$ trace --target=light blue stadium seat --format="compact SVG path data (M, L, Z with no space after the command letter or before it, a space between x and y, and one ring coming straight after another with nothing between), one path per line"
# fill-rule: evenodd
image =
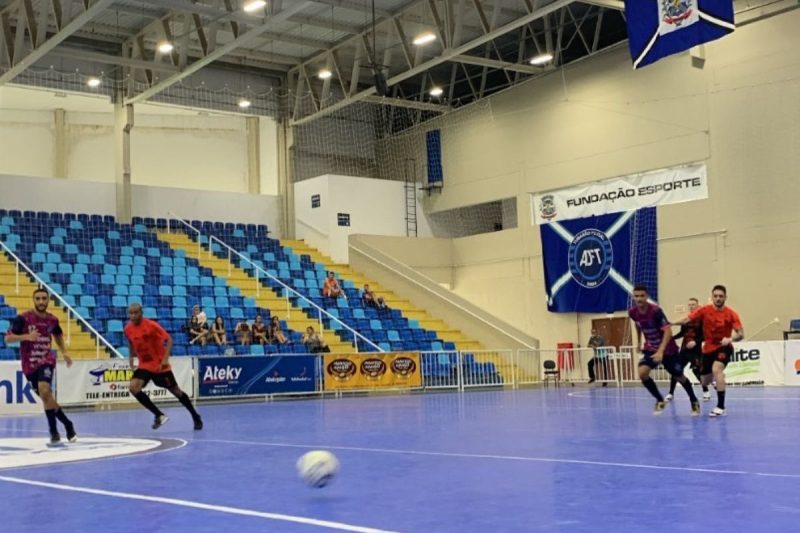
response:
M173 285L178 286L183 286L187 285L187 279L183 276L179 276L177 275L173 277Z
M77 262L81 264L91 264L91 259L89 255L83 254L79 254L77 257Z
M127 298L127 306L129 306L133 304L137 304L142 305L142 298L138 296L133 295L129 295Z
M69 284L67 287L67 294L75 296L79 296L83 293L81 286L77 284Z
M114 230L109 230L107 234L108 239L117 240L121 239L120 238L120 234L118 231Z
M102 274L101 277L101 284L110 285L115 285L115 276L111 274Z
M188 292L185 286L176 286L174 289L174 296L187 296Z
M58 268L58 273L65 274L71 274L72 272L72 265L68 263L59 263Z
M121 265L125 265L129 266L133 265L133 257L129 256L120 256L119 260Z
M129 294L133 296L143 296L144 292L143 287L140 285L130 285L128 289L129 290Z
M256 300L252 298L246 297L245 297L243 301L243 305L247 308L255 308L256 306Z
M83 274L78 273L74 273L70 275L70 282L73 283L77 284L82 285L85 283L85 275Z
M118 295L114 295L112 298L112 304L114 307L118 307L122 308L127 306L127 300L124 296Z
M381 342L377 345L384 351L391 351L391 345L387 342Z
M360 308L354 308L353 311L353 318L358 319L364 319L366 318L364 309Z
M242 310L243 309L236 307L238 308L231 308L230 311L230 315L232 319L236 320L240 320L244 319L244 314Z
M173 296L173 289L171 286L167 285L160 285L159 288L159 295L162 296Z
M410 319L409 319L408 323L409 329L420 329L420 325L418 320Z
M94 296L90 295L84 295L80 297L79 306L84 307L92 308L96 306L95 300Z
M140 256L136 256L133 258L133 262L134 266L147 266L147 259L144 257Z
M172 309L172 317L175 319L184 320L188 319L188 314L186 309L184 308L178 308L176 307Z
M141 249L145 247L143 240L137 239L132 239L131 244L134 248L138 248Z
M106 264L106 260L104 254L95 253L91 255L91 264L99 265L103 265Z
M129 276L132 275L132 270L131 266L127 265L119 265L117 269L117 275L121 274Z
M109 274L116 275L117 273L117 265L113 265L110 263L106 263L103 267L103 274Z
M130 276L130 284L133 285L144 285L144 277L143 275L139 275L133 274L135 275Z
M431 347L433 351L441 351L443 350L443 346L441 342L439 341L434 341L431 343ZM446 355L444 354L439 354L442 355Z
M53 229L53 236L62 237L62 238L67 237L67 232L66 228L60 227L58 227Z
M175 296L172 301L172 305L175 307L187 307L188 303L187 304L187 299L183 296Z
M77 245L69 243L65 245L65 253L68 254L72 254L74 255L79 254L79 249Z
M35 252L38 253L42 253L46 254L50 251L49 246L48 244L44 243L36 243L35 248Z
M116 284L119 285L130 285L130 278L128 275L122 274L117 274L116 279Z
M75 264L73 267L73 275L84 275L88 274L89 270L88 271L88 266L83 264Z
M380 330L384 328L381 321L376 319L372 319L371 321L370 319L370 329L376 330Z
M35 264L40 263L46 263L47 261L46 256L44 253L36 252L32 254L31 258L31 262Z
M131 275L141 276L145 276L146 274L146 269L144 266L140 265L133 265L131 268Z
M123 333L123 322L120 320L109 320L107 323L107 331L114 333Z
M135 255L134 250L132 246L122 246L120 250L120 255L123 256L133 256Z
M116 294L127 296L129 293L129 287L126 285L116 285L115 290Z
M158 314L155 308L151 307L146 307L143 309L143 313L146 318L153 319L159 319Z

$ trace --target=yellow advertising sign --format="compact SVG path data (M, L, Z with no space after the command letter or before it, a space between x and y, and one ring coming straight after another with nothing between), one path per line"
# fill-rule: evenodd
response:
M324 390L355 390L397 388L412 388L421 386L420 357L418 353L407 352L389 353L345 354L325 354L324 359Z

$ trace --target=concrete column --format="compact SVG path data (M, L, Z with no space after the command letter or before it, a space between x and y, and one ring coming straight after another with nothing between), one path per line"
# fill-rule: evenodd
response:
M121 90L116 96L114 104L115 122L114 130L115 162L116 204L116 216L118 221L122 223L129 223L132 217L131 186L130 136L134 123L134 109L132 104L124 104Z
M293 140L292 131L287 119L280 119L278 122L278 130L277 135L278 149L277 153L278 159L278 193L282 199L281 236L285 239L294 239L296 234L295 225L294 202L294 190L292 176L292 152Z
M68 163L66 121L66 111L63 109L55 109L54 114L55 138L55 161L54 176L57 178L68 178Z
M248 170L248 192L251 194L261 194L260 143L260 126L258 117L246 117L246 124L247 146Z

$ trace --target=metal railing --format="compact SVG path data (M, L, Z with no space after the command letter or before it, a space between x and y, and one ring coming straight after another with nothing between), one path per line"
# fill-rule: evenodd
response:
M382 348L335 316L261 267L255 262L215 236L209 234L209 256L213 255L212 243L216 242L228 250L228 267L230 276L232 265L232 254L251 265L255 271L256 291L257 296L260 296L261 280L260 274L278 284L284 291L284 297L287 302L287 318L290 318L291 306L290 296L295 296L317 310L319 324L321 330L323 323L323 315L343 328L353 334L354 346L358 352L358 338L379 352L385 352ZM198 235L198 260L202 257L202 243L200 239L203 233L173 212L169 212L168 214ZM168 221L168 228L171 226Z
M453 306L491 328L529 349L537 349L537 347L520 338L515 334L507 331L502 327L495 324L458 302L446 294L441 293L442 289L435 280L405 264L388 254L364 242L359 242L358 245L349 244L349 248L365 256L382 267L390 271L429 293ZM427 284L375 257L377 253L413 272L414 275L427 282ZM371 248L372 255L361 247Z
M65 340L65 344L69 347L71 344L71 317L73 317L85 326L91 334L95 335L96 345L96 359L100 359L100 344L105 345L116 358L123 358L122 354L107 340L84 318L59 294L45 282L12 251L4 242L0 241L0 246L9 256L13 258L17 265L15 272L15 294L20 295L19 277L20 273L20 268L24 269L35 281L39 286L45 288L49 293L53 297L67 310L67 318Z

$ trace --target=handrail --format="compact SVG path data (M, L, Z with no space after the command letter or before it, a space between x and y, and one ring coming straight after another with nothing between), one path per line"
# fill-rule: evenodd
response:
M326 233L315 225L296 216L296 221L309 228L317 233L323 237L328 238L329 234Z
M55 291L46 283L15 254L4 242L0 241L0 247L14 259L19 266L29 273L40 286L45 288L49 293L59 301L61 305L67 309L67 335L68 343L71 339L69 332L69 320L70 314L86 326L91 333L97 338L96 357L98 360L100 351L99 347L101 341L117 358L124 358L120 352L94 328L92 327L90 323L79 314L75 310L72 306L68 304L64 298ZM17 294L19 294L19 272L17 269L17 282L16 286Z
M211 248L211 244L215 241L226 248L229 254L229 265L231 252L253 266L256 271L256 286L258 291L261 285L258 273L260 273L280 285L286 292L287 306L290 293L300 298L318 311L320 323L321 323L323 314L341 325L345 329L353 333L354 337L362 340L375 349L380 352L384 352L384 350L367 338L335 316L331 314L304 295L286 284L262 268L252 260L245 256L217 237L213 235L209 235L209 254L213 254ZM182 219L176 214L170 211L168 215L174 216L178 221L192 229L198 236L202 236L202 232L187 222ZM358 352L358 343L353 344ZM198 238L198 243L202 246Z
M348 247L369 258L383 267L400 276L428 292L452 305L488 326L496 330L519 343L523 346L529 349L538 349L538 347L532 346L525 341L520 339L514 334L508 332L502 328L497 326L461 304L453 300L446 295L441 294L422 283L418 280L376 258L357 246L350 243ZM370 248L374 251L402 265L411 270L413 269L390 255L366 243L360 242L359 244ZM424 279L439 288L437 282L419 271L414 271L416 275Z

